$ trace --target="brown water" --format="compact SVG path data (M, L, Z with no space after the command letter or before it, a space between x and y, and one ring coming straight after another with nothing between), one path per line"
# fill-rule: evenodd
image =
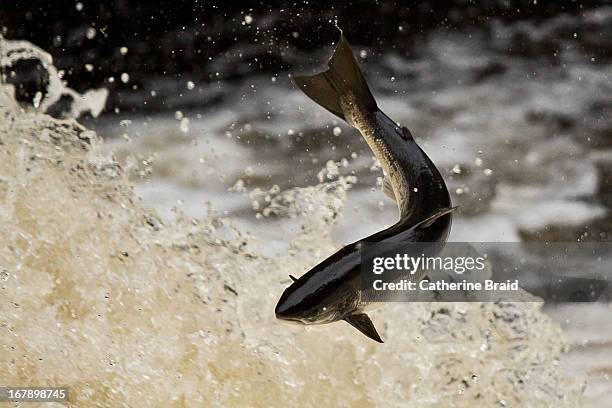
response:
M22 110L12 100L10 87L0 86L0 225L3 299L0 311L0 383L15 385L62 385L71 387L71 405L88 406L407 406L576 406L583 381L563 373L557 364L564 347L559 327L542 313L538 304L439 304L389 305L374 315L387 344L374 344L343 323L308 328L281 324L273 315L274 302L288 282L287 274L300 272L337 246L330 238L333 219L322 216L343 209L347 181L342 178L292 192L284 207L304 227L279 256L265 256L254 250L260 239L233 227L232 221L215 218L164 223L140 205L121 165L102 155L97 136L72 121L58 121L38 113Z
M96 134L71 121L59 121L15 104L9 86L0 86L0 291L0 365L0 385L70 385L72 405L133 406L428 406L432 407L509 406L605 406L610 394L610 341L609 308L591 305L541 310L539 304L390 304L372 314L386 344L377 346L342 322L316 327L291 326L275 320L273 308L290 275L299 275L343 244L394 222L397 211L375 186L380 172L358 135L315 106L281 80L256 78L235 88L236 99L208 111L146 117L128 116L110 119L98 129L111 142L103 145ZM461 212L453 226L452 240L506 241L539 238L583 236L584 231L604 233L609 212L601 185L610 157L605 135L610 123L605 115L611 87L608 68L568 51L564 66L542 66L539 61L504 59L505 69L492 80L470 80L473 73L500 59L498 53L483 54L472 40L440 35L425 46L425 58L416 62L393 55L382 62L394 75L377 75L371 87L382 90L379 103L390 116L408 125L432 159L443 169ZM410 71L428 73L415 84L399 74Z

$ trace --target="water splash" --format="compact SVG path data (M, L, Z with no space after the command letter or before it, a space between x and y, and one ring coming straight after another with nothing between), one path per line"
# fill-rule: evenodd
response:
M38 47L26 41L8 40L0 36L0 68L9 69L21 61L38 60L48 75L48 82L44 95L41 91L36 93L32 102L35 109L41 112L46 112L64 96L71 97L70 109L63 115L68 118L76 118L84 112L89 112L96 118L104 107L108 93L105 88L90 90L82 95L64 84L50 54Z
M565 348L560 331L540 310L540 304L393 304L372 313L387 343L376 345L343 323L312 327L287 325L275 319L273 311L277 298L288 283L287 274L299 275L338 247L329 236L335 222L319 222L330 210L340 216L349 180L323 174L320 185L284 192L275 190L268 201L269 215L295 217L308 225L291 244L291 250L274 257L262 255L253 249L258 240L217 215L195 222L181 219L167 224L138 203L123 166L101 152L98 136L72 120L60 121L34 111L23 112L13 98L11 86L0 85L0 259L2 302L0 306L0 384L70 386L70 405L129 406L333 406L387 407L400 406L451 407L482 406L578 406L582 385L558 369L558 358ZM326 170L335 174L337 167L330 163Z

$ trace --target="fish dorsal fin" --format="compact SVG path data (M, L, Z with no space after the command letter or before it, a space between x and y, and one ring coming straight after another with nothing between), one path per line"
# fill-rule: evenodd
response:
M392 186L390 181L388 177L385 177L383 180L382 190L384 193L386 195L394 201L397 202L397 200Z
M456 205L455 207L445 208L440 209L436 210L433 214L429 216L415 225L414 228L422 229L430 227L433 223L441 217L454 211L458 208Z
M289 276L293 282L296 282L298 279L291 275L289 275Z
M381 339L368 315L364 313L358 313L347 316L343 319L346 321L362 333L371 339L380 343L383 343L383 340Z

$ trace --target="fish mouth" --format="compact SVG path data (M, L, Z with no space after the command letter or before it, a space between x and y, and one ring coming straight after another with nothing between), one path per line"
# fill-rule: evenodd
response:
M279 314L277 311L276 316L276 318L283 321L283 322L291 324L302 325L306 323L301 319L296 317L290 316L283 314Z
M294 325L303 325L305 324L302 320L289 318L280 318L276 317L284 323Z
M276 318L285 322L293 324L298 324L302 325L307 324L307 320L300 317L296 316L294 307L286 302L282 298L276 306L275 311Z

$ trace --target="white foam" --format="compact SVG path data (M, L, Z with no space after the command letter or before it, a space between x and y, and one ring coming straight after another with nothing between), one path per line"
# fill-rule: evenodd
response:
M19 61L37 59L48 74L48 84L43 95L41 95L34 108L40 112L45 112L58 101L64 95L70 96L72 100L69 111L65 114L66 117L75 118L85 112L90 112L92 116L97 117L104 107L109 92L103 88L88 91L83 94L79 93L65 85L57 69L53 64L53 60L50 54L38 47L26 41L12 40L7 40L0 35L0 67L7 68L15 66Z

